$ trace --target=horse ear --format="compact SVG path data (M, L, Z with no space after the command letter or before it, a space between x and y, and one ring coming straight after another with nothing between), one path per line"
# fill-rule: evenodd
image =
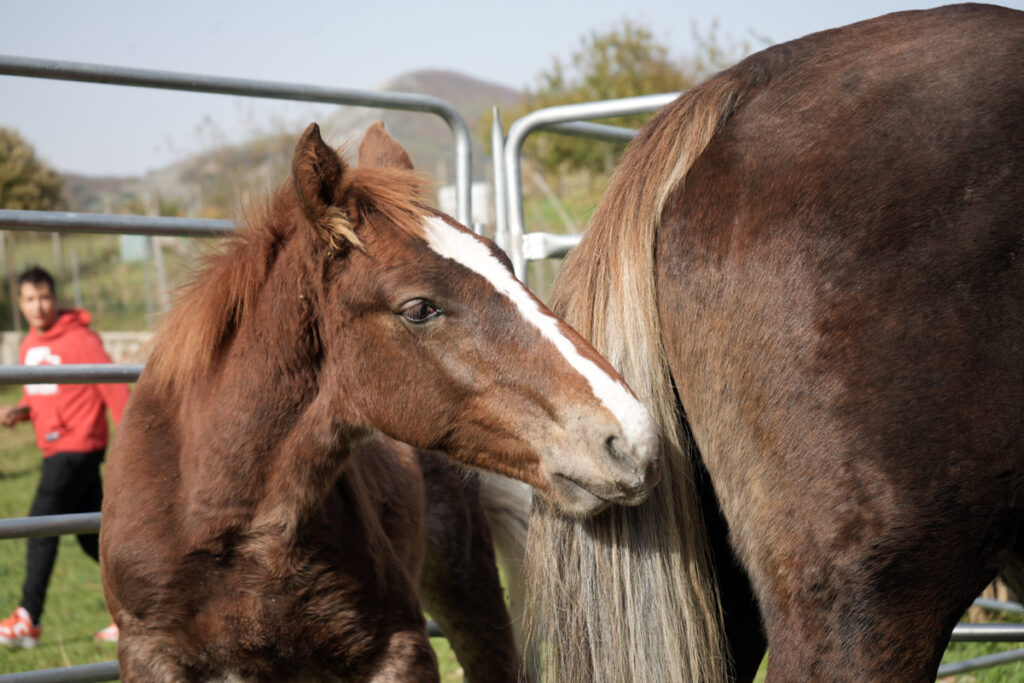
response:
M292 160L292 174L294 187L302 208L308 219L315 225L322 225L341 198L342 190L342 179L346 171L346 166L336 152L323 141L317 123L311 123L304 132L297 143Z
M411 159L406 151L386 132L383 121L377 121L368 128L359 147L358 162L360 168L394 168L412 170L413 166Z
M340 250L345 241L362 250L363 245L355 234L352 224L345 210L340 206L345 194L343 182L348 168L336 152L323 141L317 123L311 123L300 137L293 154L292 165L293 184L301 207L307 219L314 227L319 228L331 251Z

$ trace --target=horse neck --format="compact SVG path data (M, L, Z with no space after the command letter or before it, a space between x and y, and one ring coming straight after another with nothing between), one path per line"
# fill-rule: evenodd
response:
M283 539L292 538L303 522L316 512L343 470L354 441L362 437L361 430L346 426L341 416L345 412L335 392L321 390L320 357L316 345L305 343L316 330L307 329L312 322L299 293L293 290L294 277L271 277L224 353L214 373L188 391L182 402L187 407L185 414L198 415L183 452L182 477L192 477L185 490L193 517L209 519L209 534L218 534L217 526L242 527L248 532L263 531Z

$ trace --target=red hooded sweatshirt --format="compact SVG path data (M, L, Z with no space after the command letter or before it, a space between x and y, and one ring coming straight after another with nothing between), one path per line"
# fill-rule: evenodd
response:
M88 452L105 448L109 439L105 408L109 409L116 426L120 422L129 394L127 384L32 384L23 386L24 396L18 405L28 407L28 419L32 420L38 446L46 458L58 452ZM98 335L87 327L92 317L88 312L80 309L60 312L54 324L42 334L33 328L20 344L20 363L30 366L111 362Z

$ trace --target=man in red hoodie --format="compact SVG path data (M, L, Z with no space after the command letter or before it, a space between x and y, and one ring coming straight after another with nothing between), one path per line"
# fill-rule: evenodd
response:
M24 386L24 396L16 406L0 407L0 422L9 427L23 420L32 420L38 446L43 454L42 474L30 512L31 516L93 512L100 510L102 495L100 468L108 441L106 410L110 412L115 424L119 424L129 395L127 384L70 385L66 384L32 384ZM45 270L34 266L20 276L18 306L31 329L20 346L20 363L28 366L111 362L98 335L89 329L90 315L84 310L57 311L54 281ZM40 623L47 588L56 557L58 538L46 537L28 539L27 571L21 604L10 617L0 621L0 643L16 647L35 647L41 632ZM94 534L78 535L78 541L85 552L98 562L98 537ZM99 640L117 640L116 625L95 634Z

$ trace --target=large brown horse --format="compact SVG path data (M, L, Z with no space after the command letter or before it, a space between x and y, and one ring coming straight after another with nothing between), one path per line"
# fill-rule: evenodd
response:
M463 463L522 479L568 514L585 514L611 503L636 503L656 481L657 431L649 414L606 362L580 336L553 317L512 275L507 259L492 245L420 202L420 183L405 152L378 126L371 127L359 149L359 168L351 170L310 125L296 147L291 180L245 224L168 316L130 402L109 459L100 544L105 594L121 633L118 653L125 681L242 680L437 680L437 664L425 632L416 581L473 680L512 680L516 659L486 534L472 493L435 457L375 436L380 432L417 447L442 450Z
M603 352L654 412L668 440L664 480L646 504L577 523L539 514L533 521L534 625L558 681L701 681L751 678L768 642L770 680L933 680L952 627L983 586L1024 551L1021 526L1024 488L1024 14L993 6L965 5L890 15L771 47L728 69L658 112L627 151L581 245L570 255L552 298L552 308Z

